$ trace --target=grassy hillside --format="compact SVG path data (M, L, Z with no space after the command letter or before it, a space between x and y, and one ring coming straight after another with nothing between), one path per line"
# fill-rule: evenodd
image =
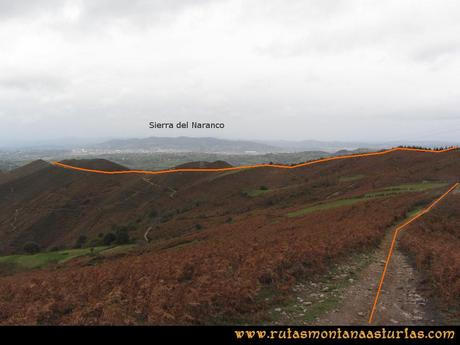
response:
M214 323L218 321L236 322L267 307L262 296L267 289L282 299L297 280L327 272L331 264L349 255L374 250L389 230L415 210L426 205L457 180L460 163L457 152L431 155L413 152L396 152L384 156L328 162L318 165L287 170L261 168L230 173L201 172L158 175L101 176L48 166L0 185L0 240L6 250L22 249L24 241L36 241L44 248L59 245L72 246L82 234L90 244L112 232L124 231L133 239L144 244L141 249L108 259L86 261L87 250L49 253L26 257L15 255L3 258L4 262L34 269L0 278L0 307L3 324L31 323L40 324L193 324ZM459 214L452 205L443 217L454 225ZM74 162L81 166L102 167L111 165L102 161ZM124 250L97 248L97 256ZM449 269L458 270L456 263Z

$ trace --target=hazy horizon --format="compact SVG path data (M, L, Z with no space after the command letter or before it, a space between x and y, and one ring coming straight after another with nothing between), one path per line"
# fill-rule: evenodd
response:
M387 145L393 146L406 145L420 145L424 146L447 145L460 145L460 140L386 140L328 140L306 139L297 140L281 139L275 140L269 139L234 138L230 138L211 136L191 136L187 135L169 136L152 136L136 137L73 137L38 140L34 139L30 140L25 139L13 141L2 141L0 138L0 150L5 149L39 149L43 147L62 149L92 147L92 145L121 140L139 140L153 138L179 138L181 137L199 139L216 139L234 141L242 141L266 144L281 148L286 146L298 144L306 143L310 142L319 144L328 144L335 143L339 145L350 145L350 148L359 148L358 144L362 144L361 148L382 146Z

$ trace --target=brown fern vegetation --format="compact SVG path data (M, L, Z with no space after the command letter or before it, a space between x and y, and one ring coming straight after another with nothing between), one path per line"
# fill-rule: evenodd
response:
M453 193L441 204L438 207L405 230L401 239L401 246L413 258L418 269L425 273L429 277L435 293L445 304L448 308L458 308L460 303L460 196L457 191Z
M11 272L0 278L0 324L201 324L238 322L267 307L261 293L268 290L282 298L297 279L327 271L330 265L353 253L375 248L388 228L399 221L415 208L428 203L445 190L440 183L431 188L397 190L401 184L442 182L446 186L457 180L460 169L459 151L442 154L426 154L414 152L395 152L385 156L329 162L315 166L289 170L264 168L228 173L183 173L155 176L100 176L66 170L40 163L9 174L8 179L0 181L0 253L4 255L20 252L25 242L34 241L45 251L55 246L70 248L83 235L91 244L116 227L123 227L138 244L138 249L131 253L110 257L93 256L72 260L67 263L20 273ZM436 235L458 237L458 212L455 221L448 217L444 224L454 224L450 230L435 228ZM112 163L104 161L81 161L74 164L101 169L113 167ZM287 215L320 203L333 205L293 216ZM459 260L454 268L443 262L442 280L447 273L451 282ZM150 243L144 243L144 231L149 228ZM458 249L458 243L450 239L451 244ZM457 290L451 290L452 301Z
M248 220L239 221L187 237L191 245L179 247L154 248L150 253L111 261L94 267L75 267L62 269L58 272L45 270L20 274L0 280L0 322L8 324L198 324L234 318L263 308L263 303L256 303L258 294L263 287L270 287L282 294L296 279L309 274L324 272L332 261L352 251L360 251L374 246L382 236L386 228L405 215L411 205L413 198L402 197L397 200L384 199L378 204L370 202L357 206L344 207L339 211L325 211L280 224L267 224L263 215L255 214Z

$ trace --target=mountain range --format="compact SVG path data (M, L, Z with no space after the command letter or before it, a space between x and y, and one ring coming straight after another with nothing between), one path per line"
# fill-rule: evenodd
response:
M295 141L287 140L233 140L208 137L152 137L143 138L130 138L103 140L74 138L66 140L56 140L41 142L35 142L13 143L0 145L1 149L10 151L15 150L29 151L34 150L69 150L83 152L87 151L100 152L165 152L169 153L176 152L186 152L232 154L255 154L278 153L310 151L325 151L331 153L341 150L372 149L378 149L399 146L399 145L412 146L439 147L460 145L460 142L424 140L414 141L398 141L378 142L356 141L330 141L308 140Z

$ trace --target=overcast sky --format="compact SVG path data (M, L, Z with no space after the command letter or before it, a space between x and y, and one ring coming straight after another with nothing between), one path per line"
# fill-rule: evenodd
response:
M252 139L388 140L421 139L458 140L460 130L460 1L456 0L201 0L0 0L0 142L51 139L67 137L130 137L186 135ZM225 130L192 131L148 129L148 121L188 121L226 122Z

